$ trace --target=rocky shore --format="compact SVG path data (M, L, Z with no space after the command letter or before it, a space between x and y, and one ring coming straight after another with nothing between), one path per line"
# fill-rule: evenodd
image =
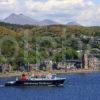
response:
M69 74L82 73L86 73L99 72L100 70L96 69L81 69L75 70L76 69L72 70L65 70L67 71L63 70L52 70L48 71L50 70L46 71L42 71L38 70L38 71L35 70L30 72L20 72L16 71L10 72L0 73L0 77L8 77L21 76L22 73L24 73L30 75L33 73L46 73L59 74Z

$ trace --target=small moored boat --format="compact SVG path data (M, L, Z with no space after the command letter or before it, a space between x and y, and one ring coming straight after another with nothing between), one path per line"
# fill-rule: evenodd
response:
M34 74L27 78L25 74L24 75L23 73L21 78L16 80L17 81L12 81L5 83L5 86L42 86L40 85L45 86L62 86L63 85L65 80L67 79L65 78L61 78L56 76L56 74Z

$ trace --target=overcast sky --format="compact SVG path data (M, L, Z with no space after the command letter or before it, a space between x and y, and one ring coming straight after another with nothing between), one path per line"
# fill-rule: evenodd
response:
M100 27L100 0L0 0L0 19L2 19L6 17L12 13L14 13L18 14L23 13L23 14L33 18L34 19L42 20L45 19L51 19L62 23L66 23L70 21L76 21L81 24L84 25L90 25L88 26L95 25L99 25Z

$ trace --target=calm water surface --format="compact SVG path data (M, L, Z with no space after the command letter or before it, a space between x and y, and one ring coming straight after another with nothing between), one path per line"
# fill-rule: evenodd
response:
M14 78L8 78L10 79L4 78L0 78L0 100L100 100L100 73L91 73L87 74L67 74L61 75L59 76L65 77L67 78L66 83L65 81L64 87L25 87L27 88L23 87L3 87L2 84L3 84L7 81L10 80L14 80Z

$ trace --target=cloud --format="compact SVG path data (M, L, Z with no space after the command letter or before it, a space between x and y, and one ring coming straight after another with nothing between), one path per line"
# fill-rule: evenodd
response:
M51 11L62 10L66 10L73 7L73 6L78 5L83 6L84 4L84 0L49 0L46 2L45 3L40 1L35 2L32 0L28 0L27 2L26 0L26 5L31 11L31 9L35 9L43 11L49 11L47 10Z
M0 14L1 12L2 16L6 16L11 13L15 12L16 13L23 13L28 16L32 16L30 17L35 18L42 20L43 19L50 19L65 23L69 22L70 21L76 21L80 23L80 24L87 25L93 25L95 24L100 25L100 16L99 18L100 14L100 4L98 4L92 0L0 0Z
M28 12L32 12L31 15L36 16L47 17L48 19L48 17L52 19L57 19L55 20L62 19L62 17L64 22L65 22L64 20L65 18L63 17L66 17L66 23L67 21L67 17L69 20L70 16L71 16L71 18L77 15L77 12L75 10L76 7L76 10L78 5L80 8L84 6L84 0L48 0L44 2L41 2L40 0L36 2L33 1L35 0L29 0L25 2L26 6L26 7L28 10ZM69 15L69 18L68 17Z
M11 8L11 6L12 8L15 3L15 0L8 0L6 1L0 1L0 10L12 9Z
M12 4L16 3L16 0L0 0L0 5L12 5Z
M92 8L93 10L94 4L92 1L88 0L47 0L46 2L42 2L40 1L34 2L33 0L29 0L25 2L26 6L26 7L31 14L31 15L35 17L35 16L39 17L38 16L42 17L46 18L44 17L50 18L55 20L60 21L67 23L67 21L76 20L81 23L84 24L86 24L82 22L85 20L85 16L86 14L88 20L89 18L89 14L91 10Z
M100 5L95 4L93 3L89 3L89 5L80 12L80 13L76 18L76 20L83 24L84 25L90 25L88 26L95 25L99 25L100 27Z
M8 13L12 11L14 9L15 9L16 4L16 0L0 0L0 12L2 16L4 16Z

